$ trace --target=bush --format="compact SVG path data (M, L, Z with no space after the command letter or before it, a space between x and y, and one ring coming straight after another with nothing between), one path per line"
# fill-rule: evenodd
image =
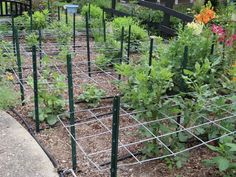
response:
M14 86L8 82L4 81L6 82L1 81L0 88L0 110L5 110L7 109L15 106L19 103L18 98L19 100L19 95L14 89L13 90ZM10 79L10 76L9 77Z
M103 12L101 8L95 5L92 5L91 3L90 8L90 18L93 19L102 19ZM81 15L85 17L87 15L85 14L89 12L89 7L90 6L86 5L84 6L83 6L81 11Z
M148 39L148 33L141 27L139 25L135 20L130 17L117 17L111 22L111 26L116 40L120 40L121 36L121 30L123 26L125 31L124 35L126 43L128 40L128 31L130 24L131 26L131 44L132 50L130 50L134 52L134 51L138 52L140 50L141 42L143 42Z

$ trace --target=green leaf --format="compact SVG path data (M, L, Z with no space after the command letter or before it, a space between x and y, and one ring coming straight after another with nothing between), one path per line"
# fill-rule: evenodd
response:
M47 119L47 123L52 126L52 125L56 124L58 120L56 115L48 115Z
M178 137L181 142L186 142L187 141L189 137L184 133L183 132L179 132Z
M218 152L219 152L219 148L211 145L207 145L207 147L213 151Z
M230 164L230 162L225 158L220 156L218 157L213 158L216 163L217 164L220 171L222 172L228 169Z
M176 167L178 168L182 168L182 163L179 159L176 163Z
M193 72L189 70L184 69L184 74L191 76L193 75Z
M236 152L236 144L232 143L226 143L225 145L231 148L229 151L234 152Z

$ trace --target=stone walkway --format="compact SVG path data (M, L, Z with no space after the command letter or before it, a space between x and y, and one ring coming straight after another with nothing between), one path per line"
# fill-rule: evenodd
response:
M56 170L49 159L31 135L13 118L5 112L0 111L0 177L58 177Z

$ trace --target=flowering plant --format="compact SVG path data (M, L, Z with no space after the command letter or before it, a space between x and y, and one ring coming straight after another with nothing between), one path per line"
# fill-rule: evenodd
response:
M204 8L199 14L195 16L195 20L199 23L202 23L207 24L207 23L215 18L215 13L213 9L210 7L208 6Z

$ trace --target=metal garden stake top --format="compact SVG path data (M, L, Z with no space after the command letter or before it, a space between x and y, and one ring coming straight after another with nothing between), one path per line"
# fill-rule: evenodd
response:
M79 6L77 5L71 4L67 4L69 5L64 5L64 9L67 9L67 12L71 14L72 14L76 13Z
M79 6L77 5L71 4L67 4L69 5L64 5L64 7L68 13L73 14L73 49L75 53L75 45L76 41L75 36L76 32L75 31L75 18L77 11L77 10Z

